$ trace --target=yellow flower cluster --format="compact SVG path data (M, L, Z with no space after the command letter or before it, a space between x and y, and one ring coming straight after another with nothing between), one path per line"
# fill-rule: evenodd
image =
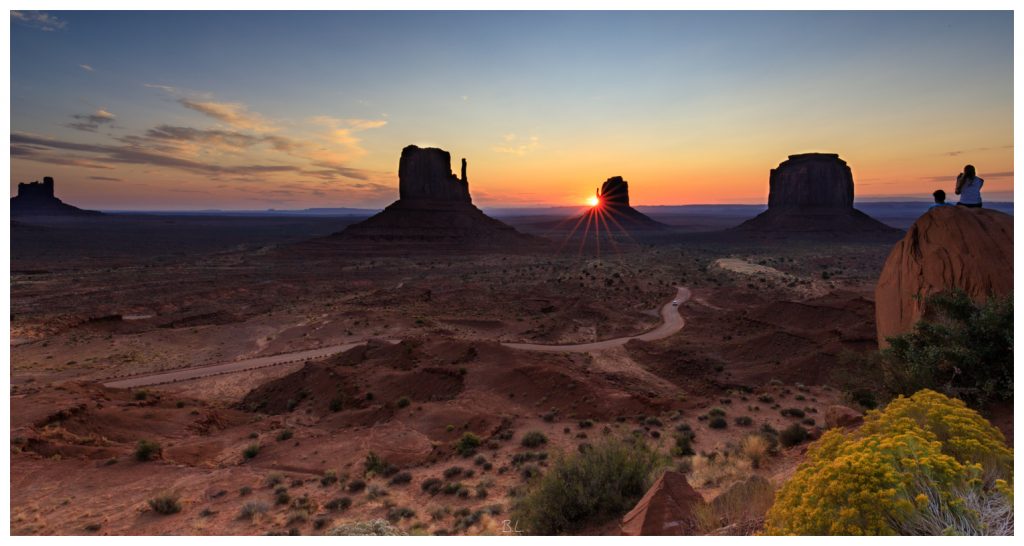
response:
M883 410L870 412L859 429L848 433L833 428L809 448L807 457L795 474L779 491L766 519L766 533L788 535L861 535L896 534L900 523L935 501L954 510L959 500L952 491L981 485L986 476L1004 476L1010 481L1000 480L993 485L999 490L1012 490L1013 453L998 430L959 400L928 390L923 390L908 398L898 397ZM941 498L932 499L921 487L928 483L928 490L939 491Z

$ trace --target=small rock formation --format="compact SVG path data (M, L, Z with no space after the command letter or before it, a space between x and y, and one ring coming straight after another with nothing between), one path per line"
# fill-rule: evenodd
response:
M673 471L667 471L655 482L630 512L623 517L620 525L622 536L670 536L693 535L697 527L694 512L694 506L704 503L703 498L690 485L683 474Z
M576 218L570 223L582 227L587 225L591 226L590 231L605 232L609 235L613 235L624 232L650 230L661 230L669 227L654 220L630 206L629 190L628 183L619 175L606 180L595 193L599 201L597 205L589 209L580 217Z
M520 233L513 228L486 215L472 204L468 187L467 162L462 160L461 177L456 177L451 169L451 158L449 152L435 148L420 148L411 144L402 150L399 167L399 199L380 213L362 222L350 226L330 238L349 243L372 243L376 248L381 241L394 244L430 245L434 249L439 244L461 247L499 247L511 249L518 245L537 245L543 240Z
M84 210L64 203L54 195L54 181L52 177L44 177L43 182L19 183L17 196L11 198L11 216L56 216L79 215L100 215L97 211Z
M772 234L787 233L813 233L844 237L871 234L894 236L901 231L877 221L853 207L854 185L851 169L837 154L825 153L808 153L791 156L770 172L768 210L734 229L738 231Z
M831 405L826 409L824 417L826 429L851 427L859 425L863 422L863 415L859 412L846 406L840 405Z
M992 295L1005 296L1013 291L1013 216L990 209L950 206L930 209L914 223L903 238L892 249L883 267L875 290L877 335L880 348L889 346L885 338L911 331L915 323L926 316L925 299L931 294L959 288L975 301L982 302Z

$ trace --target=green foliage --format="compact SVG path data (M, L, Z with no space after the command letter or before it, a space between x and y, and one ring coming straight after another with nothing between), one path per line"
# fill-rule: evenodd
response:
M810 446L806 458L792 478L780 490L766 518L766 533L808 535L913 534L936 529L935 522L954 522L939 532L981 534L1005 532L988 507L996 506L1001 514L1012 501L1013 454L1001 433L961 401L925 389L908 398L898 397L882 411L869 411L863 426L851 432L833 428Z
M455 451L464 457L469 457L476 453L476 449L482 444L482 440L474 434L466 431L455 444Z
M521 441L521 446L529 448L535 448L547 443L548 441L547 437L542 432L537 431L526 432Z
M890 346L881 353L882 376L887 387L894 393L905 394L927 388L963 399L973 404L983 404L992 400L1013 400L1013 307L1012 294L1005 297L992 297L984 304L976 304L963 292L958 290L933 295L926 300L927 318L917 323L912 332L888 338Z
M247 446L243 451L243 457L248 460L256 457L259 453L261 448L259 444L254 443Z
M147 440L141 440L136 444L135 457L136 459L143 462L152 460L159 457L162 453L162 448L159 443Z
M585 451L559 456L545 474L530 481L524 494L515 504L511 520L518 520L521 529L533 534L550 535L573 532L590 523L601 523L620 517L636 503L649 486L655 473L664 462L661 456L642 441L628 438L624 439L606 439Z
M285 429L277 434L276 438L279 442L283 441L287 441L293 437L293 431L290 429Z
M791 447L799 444L805 441L808 435L807 430L797 423L795 423L781 431L777 440L785 447Z
M154 512L164 515L168 515L180 512L182 508L179 499L176 495L166 494L148 500L148 504Z

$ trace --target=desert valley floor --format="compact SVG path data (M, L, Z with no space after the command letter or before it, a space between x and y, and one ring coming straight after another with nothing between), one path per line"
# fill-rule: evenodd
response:
M873 382L853 366L858 353L875 349L873 289L892 242L724 241L692 234L649 242L623 240L600 251L571 244L538 253L340 253L310 240L338 231L347 221L334 218L129 217L17 224L12 227L11 326L12 534L318 534L336 523L384 518L413 533L499 533L518 488L551 461L607 436L636 434L671 458L676 431L693 430L695 452L725 456L745 434L766 424L778 430L798 421L817 435L829 405L859 406L850 393L870 391ZM795 470L806 443L765 459L757 468L711 467L689 474L690 483L709 500L745 473L779 484ZM195 379L127 388L103 386L129 378L349 344L353 349L314 360L281 357L271 365L234 373L200 374ZM685 325L671 336L589 352L519 350L504 343L575 344L641 334L662 324L661 310L678 297L677 286L690 296L677 307ZM181 498L182 512L166 517L152 512L147 501L164 493ZM161 446L153 461L136 460L140 440ZM709 428L708 412L724 412L728 427ZM616 524L587 529L588 533L618 533ZM466 432L482 442L463 450ZM997 422L1012 440L1012 423ZM523 442L533 432L545 441Z

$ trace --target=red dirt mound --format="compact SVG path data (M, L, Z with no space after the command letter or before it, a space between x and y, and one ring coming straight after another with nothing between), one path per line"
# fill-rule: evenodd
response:
M925 314L925 297L952 289L961 289L976 301L985 301L990 295L1005 295L1013 291L1013 218L1006 214L988 209L971 209L963 207L939 207L930 210L914 223L903 238L891 250L879 278L875 293L878 346L888 346L885 338L909 331Z

